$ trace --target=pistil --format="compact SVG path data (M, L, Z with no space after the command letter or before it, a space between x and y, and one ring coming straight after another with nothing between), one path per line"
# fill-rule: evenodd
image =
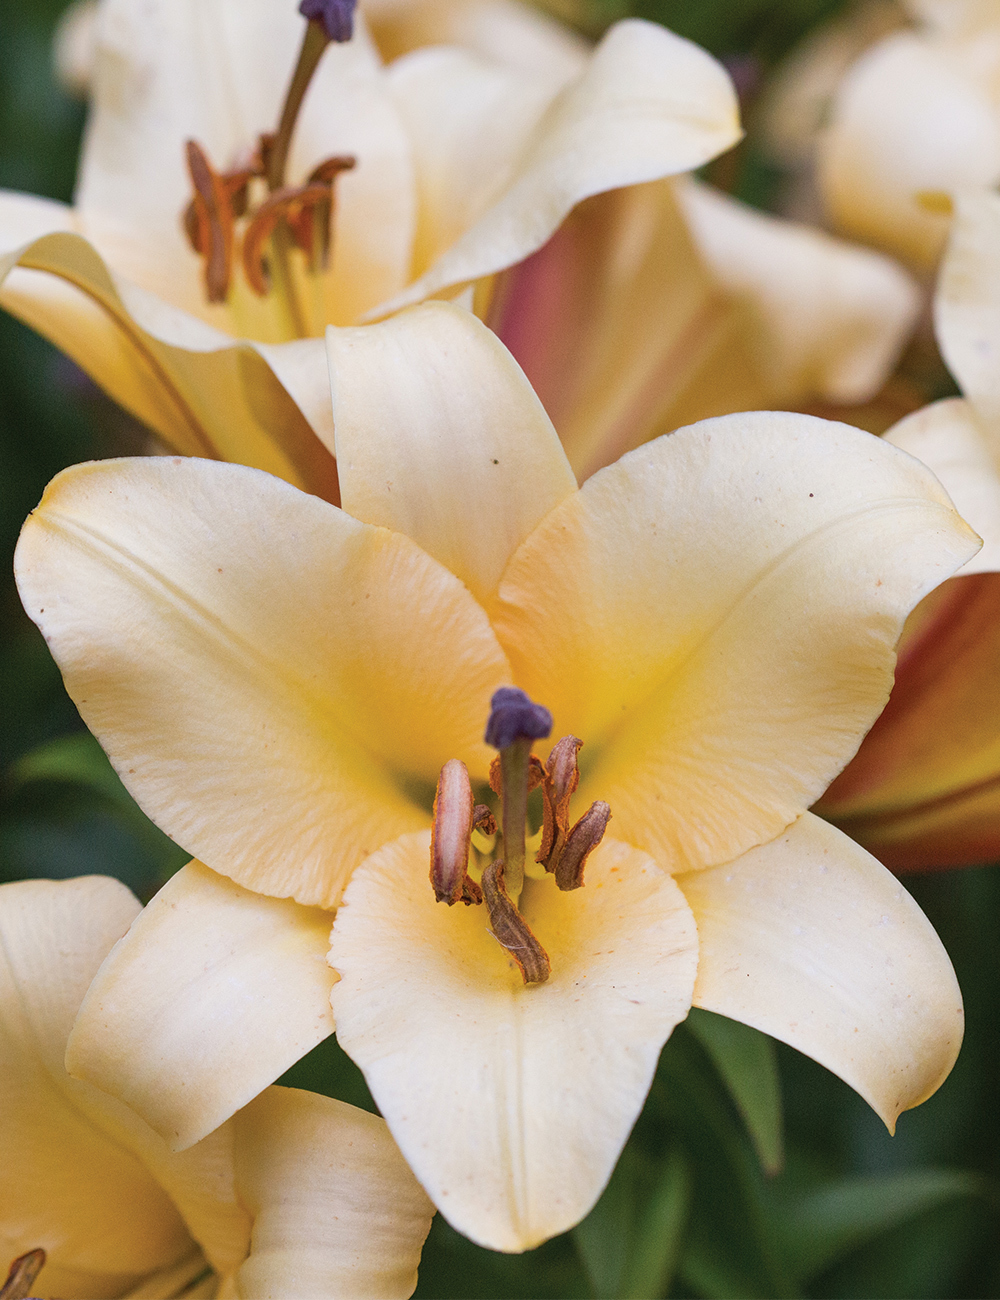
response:
M519 688L505 687L495 691L491 701L491 712L485 735L485 742L499 750L502 782L502 818L505 876L508 895L517 900L523 887L526 844L527 801L531 766L531 747L534 740L547 738L551 732L552 718L548 710L536 704Z

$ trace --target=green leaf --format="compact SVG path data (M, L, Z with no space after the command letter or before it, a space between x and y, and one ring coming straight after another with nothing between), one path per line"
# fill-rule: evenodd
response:
M14 789L35 781L54 781L82 785L117 803L133 802L97 741L89 732L83 731L60 737L35 748L12 765L9 774L11 785Z
M956 1198L983 1195L983 1181L971 1172L947 1170L919 1169L882 1176L853 1178L796 1197L778 1217L778 1230L784 1244L785 1257L795 1273L804 1281L834 1264L837 1260L911 1218Z
M692 1195L692 1178L688 1162L679 1150L674 1150L646 1183L646 1200L641 1202L636 1216L634 1238L618 1294L621 1300L645 1300L667 1294L678 1262L683 1231L686 1225Z
M763 1166L768 1173L777 1173L783 1162L783 1125L781 1091L774 1043L767 1035L723 1016L693 1008L687 1020L688 1027L711 1058L745 1123Z
M659 1161L645 1154L634 1142L624 1150L606 1189L590 1214L572 1231L575 1244L587 1271L594 1295L604 1300L646 1300L667 1294L676 1266L691 1199L692 1181L688 1161L679 1149L672 1149Z

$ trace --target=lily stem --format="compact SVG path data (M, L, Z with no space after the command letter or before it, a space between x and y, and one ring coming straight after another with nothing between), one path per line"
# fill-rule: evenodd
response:
M508 894L515 901L523 888L526 851L525 830L526 826L529 768L529 762L532 742L530 738L519 737L501 750L503 848L505 881Z

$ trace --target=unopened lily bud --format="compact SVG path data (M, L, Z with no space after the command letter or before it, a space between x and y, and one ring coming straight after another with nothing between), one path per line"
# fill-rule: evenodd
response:
M340 43L350 40L353 32L353 18L356 0L300 0L299 13L310 21L319 23L323 28L329 40Z
M486 743L499 750L506 749L517 740L529 740L544 739L551 733L552 717L549 711L541 705L535 704L522 689L514 687L500 687L491 697L491 711L484 738Z
M555 870L555 882L561 890L567 891L582 887L585 862L588 856L601 841L611 816L610 806L605 801L596 801L570 831Z

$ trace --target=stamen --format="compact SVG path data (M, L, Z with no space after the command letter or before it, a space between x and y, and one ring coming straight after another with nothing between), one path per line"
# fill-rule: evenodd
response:
M548 956L531 931L528 925L508 895L504 880L504 862L496 859L484 869L482 881L483 894L489 913L492 932L497 941L506 949L518 964L525 984L544 983L549 977L551 966Z
M34 1282L46 1261L46 1251L41 1248L36 1248L20 1256L12 1262L5 1284L0 1289L0 1300L27 1300Z
M468 875L468 863L473 825L477 824L476 814L481 806L474 808L472 790L466 766L459 759L448 760L441 771L434 801L431 852L430 880L438 902L447 902L449 906L461 901L468 904L482 902L482 890ZM485 813L493 819L486 808Z
M330 210L330 185L314 184L301 187L288 187L271 194L258 210L244 234L242 257L245 274L252 289L259 295L265 296L271 288L271 268L265 252L279 222L284 222L290 228L295 243L301 247L305 242L307 253L311 251L312 239L312 209L321 205Z
M541 845L536 855L536 861L554 872L565 843L568 832L569 802L579 783L577 756L583 742L569 734L559 740L550 753L543 779L543 833Z
M206 291L210 302L224 302L228 294L233 249L234 221L232 201L223 178L213 170L203 150L194 140L186 142L187 165L196 194L184 215L185 228L194 249L206 259L205 270Z
M545 738L551 733L552 715L543 706L533 703L524 691L513 687L505 687L497 690L491 698L491 712L485 734L485 741L500 751L502 787L502 812L505 862L512 895L517 898L523 888L528 785L531 768L531 745L533 740Z
M555 882L560 890L568 891L584 886L584 868L588 856L601 841L611 816L610 806L605 801L596 801L578 821L570 831L555 867Z

